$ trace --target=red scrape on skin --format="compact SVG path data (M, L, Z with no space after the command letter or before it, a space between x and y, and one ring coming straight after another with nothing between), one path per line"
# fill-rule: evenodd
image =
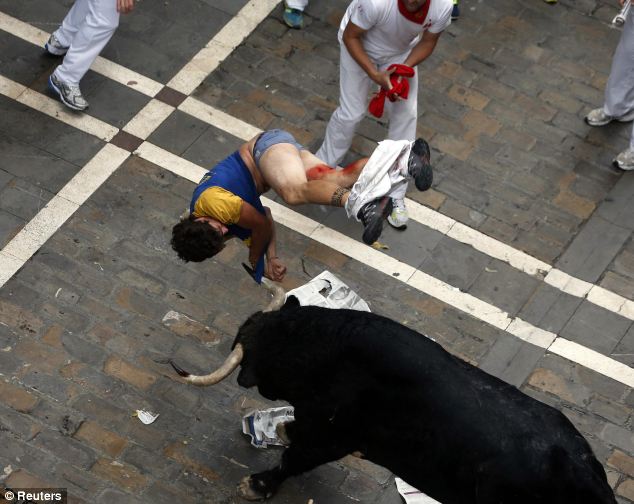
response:
M318 165L314 167L307 170L306 175L308 180L315 180L323 178L323 176L330 172L334 170L331 166L325 165Z

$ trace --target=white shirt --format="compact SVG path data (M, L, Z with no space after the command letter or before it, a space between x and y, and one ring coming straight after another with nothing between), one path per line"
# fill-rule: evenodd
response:
M411 21L400 13L397 0L353 0L347 9L340 25L338 37L341 44L343 33L349 21L367 31L362 39L364 49L370 58L376 63L382 64L390 62L392 58L408 53L419 41L423 32L440 33L451 23L451 14L453 7L453 0L429 0L430 4L425 21L421 24Z

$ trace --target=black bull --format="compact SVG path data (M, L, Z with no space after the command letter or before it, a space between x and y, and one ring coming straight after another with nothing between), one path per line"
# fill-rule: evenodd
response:
M516 388L449 354L440 345L412 330L386 318L371 313L298 306L293 297L280 311L253 314L241 327L233 345L242 353L221 372L226 376L239 364L238 384L247 388L255 386L266 399L288 401L295 409L295 421L284 426L290 443L277 467L243 479L238 492L247 499L270 498L284 479L355 452L387 469L443 504L537 504L541 503L616 504L603 469L584 438L561 412L525 395ZM191 376L176 366L177 371L199 385L217 382Z

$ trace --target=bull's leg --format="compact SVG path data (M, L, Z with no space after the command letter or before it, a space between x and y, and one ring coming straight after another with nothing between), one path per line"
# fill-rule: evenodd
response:
M268 498L274 495L280 485L287 477L297 475L312 469L320 465L343 457L352 451L347 444L339 444L337 438L322 425L312 425L310 431L305 434L296 422L291 422L286 427L291 427L290 433L291 444L283 453L280 465L272 469L243 478L238 487L238 492L240 496L248 500L259 500Z

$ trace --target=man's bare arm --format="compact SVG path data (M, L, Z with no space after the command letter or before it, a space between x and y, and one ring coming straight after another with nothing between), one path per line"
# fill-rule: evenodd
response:
M348 51L353 58L366 73L370 78L385 90L390 90L392 87L390 80L390 76L393 71L380 71L370 59L363 46L362 39L367 30L364 30L350 21L349 21L343 33L343 41Z
M433 52L439 38L442 33L433 33L426 31L419 42L413 47L403 64L411 67L415 67L430 56Z
M264 254L268 243L270 242L272 234L272 222L267 217L256 210L253 206L246 202L243 202L239 219L237 224L242 227L251 230L251 245L249 251L249 262L254 268L260 257Z

